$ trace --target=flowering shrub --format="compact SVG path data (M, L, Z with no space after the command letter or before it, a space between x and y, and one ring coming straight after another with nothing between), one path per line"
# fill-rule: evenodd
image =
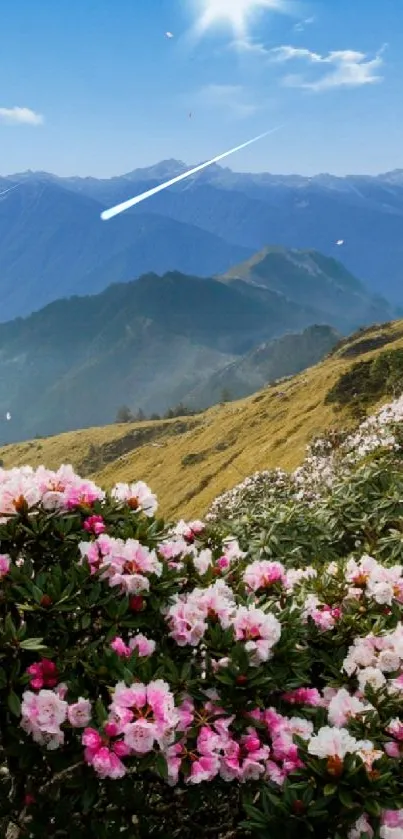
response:
M403 477L400 462L400 400L360 427L355 435L317 446L302 469L290 477L278 472L253 479L214 506L207 525L199 521L166 526L156 518L157 500L145 484L119 485L108 495L64 466L56 474L43 468L0 470L0 815L1 835L9 837L178 837L203 836L341 839L400 839L403 835L403 623ZM331 466L323 481L315 458Z

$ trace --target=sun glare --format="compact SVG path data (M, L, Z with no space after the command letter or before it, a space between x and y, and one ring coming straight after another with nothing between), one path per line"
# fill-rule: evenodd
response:
M226 24L232 27L236 35L240 36L245 34L248 17L254 12L260 9L265 9L279 10L284 0L202 0L202 12L197 24L197 30L201 34L215 25Z

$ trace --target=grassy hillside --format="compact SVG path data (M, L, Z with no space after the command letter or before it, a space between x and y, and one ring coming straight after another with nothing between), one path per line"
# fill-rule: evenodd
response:
M366 329L341 342L326 360L293 378L271 386L244 400L215 407L195 417L129 425L116 425L70 433L47 439L3 447L0 452L5 468L26 463L36 466L42 463L53 469L63 462L72 463L80 473L92 476L105 487L117 481L146 480L158 494L162 512L168 516L188 516L203 515L215 497L255 471L276 466L293 469L302 461L306 445L315 435L332 426L353 424L360 412L381 403L401 386L395 375L384 378L384 389L373 386L370 373L373 368L375 379L380 362L383 368L385 358L399 358L403 345L403 320L387 325ZM348 406L342 404L343 381L349 388L356 369L358 385L363 379L359 365L366 361L365 393L358 394Z

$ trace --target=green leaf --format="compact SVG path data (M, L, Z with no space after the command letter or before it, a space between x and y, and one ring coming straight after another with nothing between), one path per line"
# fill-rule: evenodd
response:
M0 689L4 689L7 685L7 676L5 670L2 668L0 668Z
M333 795L337 792L337 785L335 784L327 784L324 788L324 795L328 797L332 796Z
M365 809L367 813L371 816L375 817L379 817L381 813L381 808L379 804L375 799L367 798L365 801Z
M166 759L160 752L156 757L155 766L156 764L156 769L160 776L165 780L168 778L168 769Z
M21 713L21 706L20 701L18 697L15 692L11 690L8 696L8 700L7 701L9 709L14 716L20 717Z
M43 644L43 638L30 638L24 640L20 642L20 647L25 650L33 651L37 651L46 649L46 645Z
M351 795L347 790L343 789L339 789L338 793L339 799L343 806L349 809L355 806Z

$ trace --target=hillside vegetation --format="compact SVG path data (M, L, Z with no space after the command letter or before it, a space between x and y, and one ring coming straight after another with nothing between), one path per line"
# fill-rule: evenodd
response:
M367 362L403 349L403 320L393 323L364 330L341 342L327 359L309 370L240 401L217 406L195 417L156 422L148 422L95 428L30 442L2 447L0 454L4 467L27 464L34 466L42 464L54 469L62 463L70 463L83 474L94 477L104 487L112 486L116 481L146 480L158 494L162 512L167 516L192 516L204 514L216 496L227 490L255 471L279 466L291 470L301 463L307 445L312 438L333 426L351 427L368 408L382 403L398 386L395 381L385 382L384 394L378 390L369 397L364 392L354 400L353 408L328 399L328 395L343 376L363 361Z

